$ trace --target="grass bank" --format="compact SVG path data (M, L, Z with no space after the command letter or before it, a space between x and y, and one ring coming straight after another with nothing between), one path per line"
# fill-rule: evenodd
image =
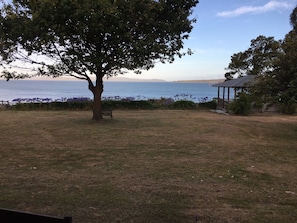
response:
M197 222L217 222L295 222L297 218L297 177L296 173L297 153L296 149L297 135L297 116L228 116L202 111L173 110L131 111L121 111L115 110L113 119L106 118L100 125L90 120L90 112L80 111L0 111L0 118L0 176L0 207L51 215L72 215L74 223L121 222Z

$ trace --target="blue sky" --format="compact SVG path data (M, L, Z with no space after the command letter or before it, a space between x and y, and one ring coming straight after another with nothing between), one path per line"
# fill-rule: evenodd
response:
M190 56L186 56L181 59L177 59L173 64L158 64L151 70L143 72L141 75L127 74L123 77L134 77L148 79L156 78L169 81L182 80L214 79L223 78L232 55L239 52L244 51L250 46L250 41L260 35L269 36L273 36L276 40L283 39L285 35L292 29L290 25L289 18L292 11L297 5L297 0L223 0L200 0L193 14L197 19L189 39L185 43L185 48L191 48L195 53Z

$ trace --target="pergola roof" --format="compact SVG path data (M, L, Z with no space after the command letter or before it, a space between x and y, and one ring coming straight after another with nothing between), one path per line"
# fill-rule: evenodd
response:
M228 80L221 83L218 83L211 86L215 87L224 87L237 88L241 88L245 87L247 83L252 82L255 77L255 75L249 75L241 77L240 77L236 79Z

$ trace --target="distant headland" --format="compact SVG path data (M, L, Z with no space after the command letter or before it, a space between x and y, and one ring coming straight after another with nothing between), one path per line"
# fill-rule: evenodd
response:
M112 77L110 78L104 78L104 81L109 81L126 82L170 82L187 83L219 83L224 81L224 79L217 79L199 80L186 80L168 81L160 79L146 79L136 78L118 77Z
M183 80L175 81L173 82L186 83L212 83L210 84L224 82L225 79L210 79L208 80Z
M223 82L225 80L223 79L213 79L203 80L205 79L199 80L186 80L168 81L160 79L151 79L133 78L119 76L115 76L115 77L106 78L106 77L102 80L106 81L111 82L167 82L186 83L210 83L210 84ZM56 78L40 77L34 78L31 79L34 80L44 80L63 81L78 81L78 79L71 77L60 77Z

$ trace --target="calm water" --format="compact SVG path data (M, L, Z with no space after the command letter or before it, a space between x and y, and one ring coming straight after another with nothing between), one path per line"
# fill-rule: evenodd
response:
M130 97L136 99L134 100L158 99L162 97L167 98L171 98L175 100L185 99L194 101L195 102L199 102L204 99L211 100L217 96L217 88L213 87L207 83L190 83L168 82L110 82L106 81L104 84L103 98L119 98L121 99ZM58 100L62 98L83 97L88 97L92 99L92 94L88 89L87 81L61 81L29 80L16 80L8 81L0 80L0 100L5 100L12 101L18 98L49 98L53 100Z

